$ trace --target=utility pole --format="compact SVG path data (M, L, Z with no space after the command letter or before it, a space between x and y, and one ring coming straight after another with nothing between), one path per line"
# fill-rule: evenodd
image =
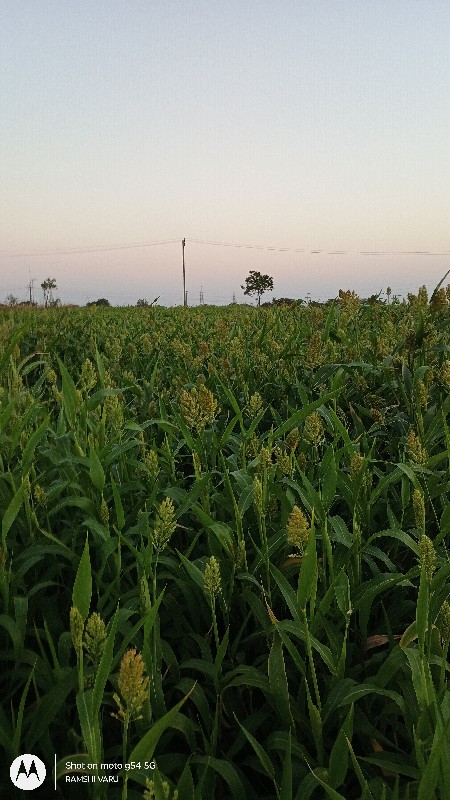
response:
M183 306L187 306L186 282L185 271L185 238L183 238L182 243L182 254L183 276Z
M202 286L200 288L200 305L203 305L204 303L204 296Z

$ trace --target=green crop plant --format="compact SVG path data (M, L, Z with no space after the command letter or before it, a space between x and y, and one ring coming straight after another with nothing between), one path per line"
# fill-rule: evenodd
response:
M21 753L37 753L62 797L121 800L229 798L381 800L446 800L450 783L448 752L450 741L450 596L448 475L450 467L449 294L442 288L429 302L423 291L405 303L362 302L353 292L342 292L334 304L264 308L16 308L0 310L0 645L2 705L0 709L1 793L10 796L9 765ZM99 780L108 773L117 777L117 784ZM92 780L82 785L71 779L85 776Z

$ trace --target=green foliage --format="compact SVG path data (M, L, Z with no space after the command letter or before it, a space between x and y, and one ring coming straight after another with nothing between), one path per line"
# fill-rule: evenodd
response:
M136 764L116 769L118 784L86 783L83 796L97 800L154 797L304 800L328 797L349 800L442 800L448 796L450 725L450 596L448 475L450 467L450 317L446 293L429 305L422 291L407 304L363 303L352 292L342 292L336 304L267 308L262 317L249 307L178 309L148 308L35 309L16 308L0 310L0 500L2 531L0 554L0 761L0 795L10 796L9 765L17 753L36 752L51 769L57 753L56 777L61 796L80 797L80 787L65 780L70 775L102 776L101 763Z
M50 277L41 282L41 287L43 291L45 308L55 305L55 301L53 298L53 290L57 288L56 279Z
M259 271L251 270L248 276L245 280L245 284L241 286L245 295L256 295L258 306L260 306L261 295L268 291L273 291L273 279L268 275L262 275Z
M108 299L104 298L100 298L96 300L88 302L86 305L88 307L97 306L104 307L108 307L111 305Z

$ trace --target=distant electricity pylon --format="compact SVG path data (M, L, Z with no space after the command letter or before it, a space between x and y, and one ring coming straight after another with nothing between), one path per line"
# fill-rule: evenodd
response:
M36 279L31 279L31 277L30 276L30 281L27 287L29 291L29 301L31 306L34 302L34 288L33 284Z
M204 296L202 286L200 288L200 296L199 301L200 305L203 305L204 303Z

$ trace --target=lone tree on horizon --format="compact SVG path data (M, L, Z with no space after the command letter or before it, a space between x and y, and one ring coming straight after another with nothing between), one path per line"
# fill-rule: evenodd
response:
M100 298L96 300L95 301L87 302L86 306L88 307L97 306L109 307L111 305L108 299L104 298Z
M41 283L41 287L43 291L45 308L55 305L56 303L53 298L53 289L57 289L56 279L49 277Z
M241 285L245 295L257 295L257 305L260 306L261 295L267 291L273 291L273 279L268 275L262 275L259 271L251 270L245 281L245 285Z

